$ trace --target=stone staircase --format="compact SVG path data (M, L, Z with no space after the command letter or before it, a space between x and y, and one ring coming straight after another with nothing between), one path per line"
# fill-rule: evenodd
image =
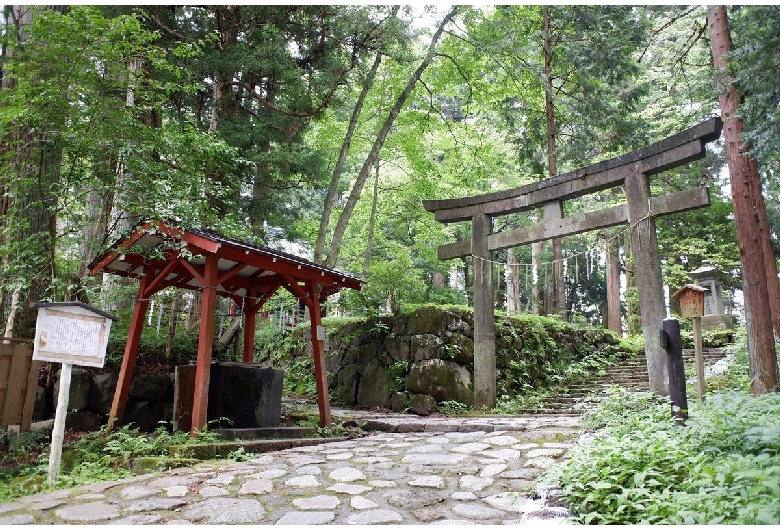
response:
M640 353L638 356L625 359L616 364L606 368L601 375L594 374L592 378L581 381L557 388L551 389L550 396L539 403L525 408L523 412L531 414L581 414L587 407L590 399L599 395L607 388L614 385L619 385L631 391L649 391L649 381L644 353ZM725 357L726 353L722 348L703 349L705 369ZM694 367L695 355L694 349L683 349L683 357L686 368L686 377L696 376Z

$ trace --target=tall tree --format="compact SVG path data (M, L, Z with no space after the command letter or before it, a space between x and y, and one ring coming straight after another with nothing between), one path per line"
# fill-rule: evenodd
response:
M19 113L5 130L0 150L3 154L1 179L5 195L5 248L14 258L9 273L14 279L14 298L18 304L11 308L6 325L6 336L30 337L34 335L36 310L30 305L46 297L55 275L56 200L59 182L62 151L61 137L64 127L62 107L68 102L60 102L45 119ZM43 8L15 5L6 10L6 35L11 38L5 52L18 58L22 56L35 18ZM16 88L15 75L6 68L3 75L3 90L7 92ZM42 89L50 80L44 75L37 75L31 80ZM63 13L64 6L53 8Z
M345 205L340 215L331 240L330 248L324 264L329 267L335 267L340 251L342 239L354 208L359 199L368 176L378 157L381 149L395 121L415 87L423 73L433 60L438 42L445 28L457 13L457 7L453 6L444 17L435 32L428 47L426 55L412 74L402 91L397 97L394 104L379 130L373 143L371 150L361 168Z
M716 6L711 8L708 14L712 52L720 94L719 98L724 126L724 131L739 249L742 269L751 378L751 390L756 395L778 390L778 366L772 326L767 277L764 255L764 240L769 238L768 227L761 221L767 217L759 215L758 210L763 208L760 179L755 161L745 151L742 140L743 126L738 114L740 97L733 83L729 82L727 75L727 55L733 48L725 6Z
M366 98L373 85L383 57L382 51L378 51L371 67L361 84L361 89L352 111L351 115L337 159L335 163L330 183L325 199L314 251L314 261L320 263L324 253L328 229L345 165ZM401 6L395 6L387 19L391 25L396 19Z

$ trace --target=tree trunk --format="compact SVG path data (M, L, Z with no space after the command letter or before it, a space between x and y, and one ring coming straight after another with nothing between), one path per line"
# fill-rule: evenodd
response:
M521 312L519 276L519 265L517 257L510 248L508 251L506 281L507 286L506 293L506 309L508 314L517 314Z
M557 134L554 111L553 98L552 45L550 22L549 6L542 6L544 30L543 35L545 95L546 130L548 157L548 176L552 177L558 174L557 163L557 153L556 142ZM553 259L553 273L550 285L546 287L549 291L545 305L545 314L565 314L565 297L562 244L561 238L553 238L551 242Z
M339 219L333 235L329 252L325 261L325 266L333 268L337 261L340 252L342 240L348 223L361 194L370 170L373 166L386 139L397 117L421 76L433 59L437 44L446 26L455 15L458 7L454 5L441 22L433 36L426 55L422 62L415 71L394 104L378 133L371 150L362 167Z
M532 264L532 274L531 307L533 313L537 315L545 315L544 305L542 281L542 272L541 268L543 243L539 242L535 242L531 244Z
M378 52L371 68L364 82L352 113L348 127L333 173L325 200L313 258L314 263L321 263L324 252L328 226L334 206L339 184L343 169L360 116L367 95L374 82L375 77L382 60L382 55ZM395 7L390 17L396 17L401 5Z
M37 310L31 305L47 296L55 299L57 294L50 291L55 274L56 206L57 187L59 183L62 154L60 139L60 124L53 120L44 129L34 128L28 129L25 123L18 123L8 137L12 143L13 161L9 169L15 179L4 183L15 199L8 205L9 243L16 245L13 258L26 270L20 278L21 288L17 315L8 315L13 322L13 337L34 337ZM21 50L24 46L26 28L31 24L36 13L46 7L22 6L15 5L10 8L13 27L8 29L17 37ZM63 13L67 6L56 6L51 8Z
M373 196L368 231L367 240L363 268L363 274L366 279L369 277L375 225L376 217L378 194L379 170L379 159L377 159L375 177L373 191Z
M625 268L626 284L627 288L626 293L626 306L627 334L630 336L638 335L641 331L641 318L639 314L638 299L635 270L635 258L631 241L630 231L625 231L624 250L626 263Z
M621 316L620 297L619 299L620 276L619 247L617 240L611 236L607 243L606 264L607 311L606 328L618 334L622 334Z
M716 6L709 9L708 19L712 52L723 122L735 221L742 268L742 278L744 294L752 394L757 395L778 390L778 366L772 326L771 311L768 291L763 239L768 237L768 227L762 224L758 209L761 185L755 161L746 154L742 141L743 123L738 117L739 97L735 86L726 79L727 64L725 55L733 49L725 6Z
M175 338L178 321L179 310L181 303L181 292L176 288L171 304L170 313L167 325L167 330L165 350L165 357L169 362L172 358L173 345Z

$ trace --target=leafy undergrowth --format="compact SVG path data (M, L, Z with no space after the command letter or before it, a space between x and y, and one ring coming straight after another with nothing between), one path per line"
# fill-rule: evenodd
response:
M172 433L161 427L153 433L140 433L137 429L125 426L107 432L105 427L98 431L89 433L69 433L62 450L61 468L55 488L73 487L108 480L113 480L133 475L132 466L133 461L142 458L168 456L168 446L218 441L220 437L215 433L203 430L196 438L191 438L189 433L177 432ZM20 434L5 442L8 449L0 461L0 502L53 489L48 484L48 463L50 452L48 432L34 431ZM247 455L235 454L237 459Z
M670 404L651 393L634 393L615 387L599 405L585 416L586 427L595 430L591 438L570 450L570 461L551 470L545 480L558 484L565 491L567 503L582 524L780 524L780 394L774 393L754 397L745 390L743 377L732 377L742 388L722 388L708 395L703 404L689 401L689 418L683 426L671 419ZM737 355L736 372L744 371Z

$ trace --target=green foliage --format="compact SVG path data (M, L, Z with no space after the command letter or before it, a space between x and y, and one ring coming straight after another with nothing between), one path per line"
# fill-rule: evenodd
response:
M546 479L558 483L566 492L566 500L582 524L776 524L780 519L780 478L780 394L768 394L756 397L743 390L728 389L708 394L705 403L689 403L689 419L681 426L671 418L669 403L652 393L632 393L615 387L586 418L586 426L596 430L592 437L570 451L568 462L553 469ZM743 363L738 357L735 366Z
M313 358L309 356L295 358L290 364L285 366L284 389L285 393L297 395L316 395L317 391L314 368L314 363Z
M444 401L438 404L438 409L440 413L450 416L467 414L466 413L471 409L466 405L457 401Z
M112 480L133 475L133 462L138 459L157 457L167 457L171 446L185 446L220 441L219 435L206 429L198 433L197 438L193 438L187 433L170 431L162 425L152 433L142 433L132 426L125 426L108 431L104 427L63 446L61 468L55 488L73 487L105 480ZM18 447L13 449L14 455L23 449L28 452L38 450L40 454L36 464L13 468L0 474L0 501L47 490L49 436L40 432L31 432L17 438ZM183 465L185 461L174 459L166 459L157 464L157 468ZM235 453L235 458L246 459L252 455ZM7 455L1 460L5 464L11 456Z

